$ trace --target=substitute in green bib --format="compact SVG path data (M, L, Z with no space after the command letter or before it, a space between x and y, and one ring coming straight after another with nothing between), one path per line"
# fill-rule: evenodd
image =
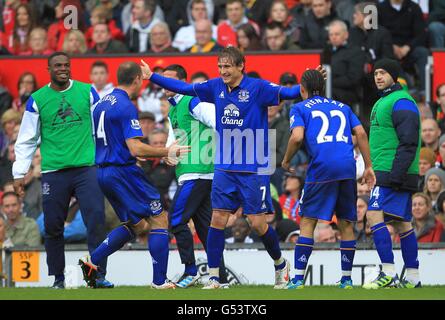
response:
M412 214L412 194L417 191L419 167L418 168L421 139L420 113L415 101L402 87L397 81L400 69L399 62L388 59L383 59L376 62L374 69L374 79L379 92L380 98L375 104L371 112L370 145L371 161L376 177L376 184L372 191L368 207L367 218L371 226L374 242L382 264L382 271L375 280L363 286L367 289L376 289L388 287L414 288L420 287L417 239L411 224ZM392 223L397 230L400 237L401 249L406 272L404 279L399 279L395 269L391 238L386 223Z
M24 197L24 183L23 178L29 170L34 154L39 144L42 158L42 200L45 231L44 241L47 257L48 273L56 277L52 288L61 289L65 287L64 271L65 267L64 244L64 224L71 198L76 197L79 202L83 220L87 228L88 248L91 253L105 238L104 198L97 181L95 163L95 146L92 129L91 108L100 98L91 85L71 79L71 65L69 56L63 52L57 52L48 57L48 66L51 82L32 94L28 101L15 147L16 159L13 165L14 187L20 197ZM107 261L101 261L97 284L98 288L109 288L114 286L105 279Z
M187 223L192 219L199 238L205 249L207 248L207 237L212 215L211 193L214 169L214 150L215 106L210 103L201 102L199 98L177 94L167 90L165 91L171 105L169 115L169 138L167 142L167 147L177 139L181 145L191 145L191 152L177 163L172 163L170 159L166 159L168 164L176 164L176 176L178 180L178 188L173 199L169 214L170 226L176 240L181 261L185 266L184 272L175 284L182 289L193 286L200 277L196 264L194 253L193 237ZM163 76L185 81L187 77L186 71L182 66L174 64L164 68ZM222 258L219 271L222 283L228 282L224 262Z

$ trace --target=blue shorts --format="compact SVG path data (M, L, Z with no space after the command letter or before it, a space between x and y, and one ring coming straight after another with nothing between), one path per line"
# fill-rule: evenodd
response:
M110 166L97 169L98 182L104 194L109 201L121 221L136 224L142 219L161 214L163 210L159 193L156 188L149 183L142 169L135 165L128 166Z
M407 191L396 191L389 187L375 186L371 192L371 197L369 201L368 207L368 211L384 211L384 217L386 223L393 220L402 220L408 222L410 222L412 218L412 193Z
M335 212L337 218L343 220L354 222L357 220L357 211L356 207L357 203L357 188L356 181L351 179L343 180L320 183L313 183L305 184L300 201L300 206L299 215L302 217L331 221Z
M243 209L243 214L253 214L274 213L270 190L270 176L251 173L231 172L220 170L215 170L212 187L212 191L211 196L213 209L234 212L241 206Z

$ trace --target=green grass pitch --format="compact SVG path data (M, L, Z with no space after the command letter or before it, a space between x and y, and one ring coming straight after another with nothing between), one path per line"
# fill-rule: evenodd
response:
M0 288L0 300L116 300L231 300L355 300L445 300L445 286L428 286L418 289L393 289L367 290L357 287L352 290L342 290L332 286L319 286L307 287L301 290L275 290L270 286L237 285L225 290L202 290L198 287L185 289L165 290L157 290L142 286L123 286L112 289L93 289L85 288L58 290L47 288Z

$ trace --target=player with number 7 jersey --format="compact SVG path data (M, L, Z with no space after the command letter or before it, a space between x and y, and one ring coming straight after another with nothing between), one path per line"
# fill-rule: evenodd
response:
M343 103L324 97L324 79L316 70L307 70L302 77L300 90L304 101L293 106L290 112L290 125L291 135L282 165L283 169L289 169L289 162L303 142L311 158L308 168L299 211L301 217L300 234L295 249L295 259L296 275L288 284L287 289L299 289L304 287L304 274L314 243L314 230L319 220L330 221L335 213L338 220L338 225L341 235L341 257L342 277L340 281L340 288L352 288L351 274L356 243L352 225L357 219L356 201L357 197L356 182L356 166L353 149L352 134L356 135L359 147L364 159L366 169L364 175L369 188L375 183L375 177L371 165L369 146L366 132L358 119L349 107Z

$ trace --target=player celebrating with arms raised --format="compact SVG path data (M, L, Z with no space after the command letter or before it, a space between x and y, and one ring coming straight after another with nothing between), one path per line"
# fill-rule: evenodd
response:
M289 170L290 161L303 142L311 158L308 169L305 184L300 202L300 235L295 247L295 260L296 276L287 284L287 289L300 289L304 287L304 276L306 267L314 245L313 233L318 220L330 221L335 210L341 235L341 257L342 277L340 281L340 288L352 289L351 273L355 251L356 242L353 230L353 222L357 220L356 203L357 194L356 185L356 167L353 148L352 134L356 135L359 147L365 163L365 170L363 178L370 189L375 184L375 177L371 164L369 146L366 132L358 119L348 106L340 102L323 97L325 85L322 75L314 70L306 70L302 76L300 89L303 101L293 106L290 112L290 128L292 132L282 164L284 170Z
M218 58L218 69L221 77L197 84L190 84L177 80L163 77L153 73L144 61L142 68L145 79L149 79L160 86L174 92L199 97L201 101L215 103L216 113L216 133L219 139L215 154L215 170L211 196L213 212L207 240L207 250L210 279L209 284L203 289L216 289L221 287L218 276L220 263L224 248L224 230L230 215L241 206L251 223L252 228L259 234L266 249L274 262L275 270L275 288L284 288L288 282L289 264L282 256L277 233L267 224L265 215L271 202L269 183L269 176L260 174L268 165L268 134L267 107L279 104L280 99L293 99L301 95L299 86L288 88L279 86L264 80L247 77L244 73L245 61L243 54L232 46L220 51ZM235 134L245 137L246 143L231 144Z
M117 75L118 87L110 94L102 98L95 106L93 114L96 142L96 163L98 167L97 175L100 187L119 217L123 224L112 231L105 240L92 254L79 260L87 284L94 287L96 268L97 263L121 248L126 243L131 240L138 234L151 228L148 243L153 262L153 280L152 287L156 289L174 289L175 285L166 278L169 251L168 224L168 217L161 204L159 192L147 180L141 168L136 165L136 157L176 157L188 152L190 148L186 146L179 146L175 142L168 148L155 148L140 141L143 135L138 119L137 110L130 98L136 98L142 85L142 74L139 66L132 62L124 62L119 66Z

